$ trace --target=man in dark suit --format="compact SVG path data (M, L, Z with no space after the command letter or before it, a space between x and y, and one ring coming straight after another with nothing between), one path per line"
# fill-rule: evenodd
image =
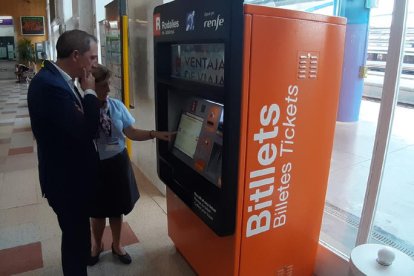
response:
M90 255L91 246L90 242L89 205L92 200L93 192L98 182L97 169L99 159L94 142L94 138L98 128L99 120L99 101L96 96L94 79L90 70L97 65L97 41L95 37L83 31L73 30L64 33L60 36L56 44L57 56L56 64L45 60L43 67L31 81L28 92L28 105L32 129L37 143L39 175L42 192L55 212L62 232L62 242L61 247L63 271L65 275L87 275L87 262ZM77 77L85 94L83 99L73 82Z

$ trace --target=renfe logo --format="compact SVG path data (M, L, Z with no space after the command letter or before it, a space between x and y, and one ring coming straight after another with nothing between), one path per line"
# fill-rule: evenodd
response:
M205 20L204 23L204 28L214 28L214 29L216 32L218 28L224 26L224 18L220 18L220 14L218 14L216 19Z
M159 12L158 14L154 14L153 20L153 24L154 36L158 36L161 35L161 18Z

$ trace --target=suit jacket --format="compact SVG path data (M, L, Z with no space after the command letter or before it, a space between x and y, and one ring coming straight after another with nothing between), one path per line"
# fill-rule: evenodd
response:
M86 95L82 100L83 112L79 109L79 104L70 87L55 66L46 60L44 66L31 81L28 92L28 105L31 125L37 144L39 176L42 193L48 200L51 207L57 211L76 207L87 208L98 182L98 167L99 157L93 141L98 129L99 119L99 100L93 95Z

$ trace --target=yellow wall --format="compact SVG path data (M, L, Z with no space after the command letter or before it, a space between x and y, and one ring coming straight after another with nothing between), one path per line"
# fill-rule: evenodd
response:
M0 0L1 4L0 13L1 16L12 16L13 18L14 29L16 40L17 42L23 37L30 40L33 44L37 42L41 42L48 39L47 31L48 33L47 25L46 4L46 0ZM45 35L21 35L20 16L44 16L45 26Z

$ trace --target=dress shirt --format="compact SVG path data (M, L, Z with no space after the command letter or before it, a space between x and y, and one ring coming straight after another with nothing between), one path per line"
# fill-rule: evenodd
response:
M81 108L83 112L82 100L80 99L78 93L75 92L75 88L74 79L73 79L63 70L56 64L53 62L51 62L58 70L64 79L68 84L72 91L74 95L80 104L80 108ZM90 89L86 89L84 92L85 95L90 94L97 96L96 92L94 90Z

